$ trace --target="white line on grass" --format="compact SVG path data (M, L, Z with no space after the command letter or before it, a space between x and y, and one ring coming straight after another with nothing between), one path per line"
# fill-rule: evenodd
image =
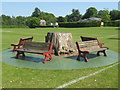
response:
M102 38L107 38L111 37L118 36L118 34L113 34L115 35L112 35L104 37L99 37Z
M93 73L86 76L81 77L69 82L58 87L53 90L58 90L59 88L63 88L67 86L71 85L79 81L89 77L97 74L103 71L105 71L105 70L110 68L114 66L119 64L120 63L116 63L112 65L102 69Z

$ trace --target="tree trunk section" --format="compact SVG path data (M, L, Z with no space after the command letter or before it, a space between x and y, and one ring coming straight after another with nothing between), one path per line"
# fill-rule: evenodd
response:
M53 42L53 46L54 54L57 55L64 54L68 54L73 53L77 51L75 43L73 42L72 35L71 33L67 33L55 32L48 32L46 38L45 36L45 41L48 42Z

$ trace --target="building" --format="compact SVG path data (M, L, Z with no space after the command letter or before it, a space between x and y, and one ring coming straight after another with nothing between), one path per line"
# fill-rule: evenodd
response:
M40 26L46 26L46 21L44 20L40 20Z
M101 21L102 19L103 18L91 17L90 18L82 19L77 22L84 22L97 21Z
M58 22L54 23L50 23L47 25L53 26L57 26L58 24Z

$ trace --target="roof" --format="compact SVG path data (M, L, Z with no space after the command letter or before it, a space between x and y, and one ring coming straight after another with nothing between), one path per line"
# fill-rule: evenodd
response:
M47 22L44 20L40 20L40 22Z
M77 22L84 22L97 21L101 21L102 19L103 18L93 17L89 17L91 18L82 19Z

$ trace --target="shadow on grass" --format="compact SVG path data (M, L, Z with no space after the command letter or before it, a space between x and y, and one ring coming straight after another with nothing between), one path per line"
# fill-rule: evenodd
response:
M97 54L88 54L86 55L88 59L89 59L93 58L98 57ZM77 55L73 56L66 57L64 58L74 59L72 60L77 60ZM80 57L80 61L85 61L84 58ZM101 55L102 55L102 54L101 53Z
M42 58L40 58L27 56L23 57L21 56L17 59L19 60L23 60L33 62L40 63L38 62L43 62L45 60ZM10 57L15 59L17 57Z
M120 40L120 38L109 38L107 39L119 40Z

